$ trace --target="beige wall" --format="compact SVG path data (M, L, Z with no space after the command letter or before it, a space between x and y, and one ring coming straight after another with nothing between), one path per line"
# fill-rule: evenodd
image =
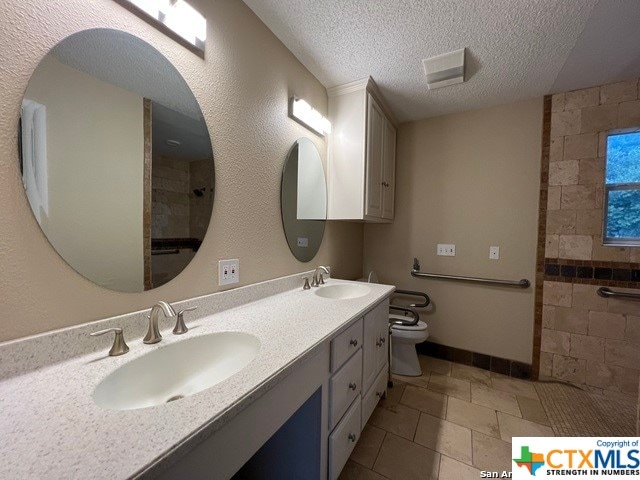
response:
M101 285L115 287L118 291L134 292L143 290L143 170L144 146L143 123L143 99L137 95L64 65L53 56L47 56L30 79L26 97L47 107L47 150L49 206L47 215L41 215L42 226L49 240L60 254L81 274Z
M623 299L601 298L596 293L599 286L608 286L615 290L638 293L637 282L631 283L630 270L640 268L640 248L604 246L602 241L603 197L607 131L640 126L639 79L632 79L624 82L557 94L552 97L549 163L549 180L546 224L545 265L573 263L585 268L609 269L609 278L560 278L546 273L543 291L543 311L541 326L540 376L583 385L593 391L621 392L635 398L640 376L640 303ZM628 291L624 286L634 287Z
M423 315L430 328L430 341L490 355L531 363L534 314L534 288L523 290L428 279L417 279L410 276L413 256L419 257L423 271L448 274L511 279L527 278L533 282L535 271L543 103L541 98L508 105L402 124L398 132L396 200L396 216L393 225L365 225L364 256L364 271L375 270L383 283L391 283L402 289L426 291L430 296L434 306ZM437 243L456 244L456 257L435 256ZM500 246L500 260L489 260L489 246Z
M220 290L217 286L217 261L222 258L240 258L241 285L252 283L302 271L319 264L331 264L337 277L358 278L362 270L362 225L328 222L322 247L316 258L308 264L299 263L290 253L281 225L279 192L282 167L289 148L298 137L307 136L313 140L326 161L326 143L287 117L287 98L294 94L306 99L326 114L327 100L326 90L295 58L240 0L199 0L193 2L209 20L206 59L202 60L127 11L112 0L52 0L45 5L39 0L4 0L0 20L0 84L3 90L0 100L0 175L0 292L3 310L0 340L6 340L151 306L156 300L174 301ZM111 27L132 33L153 45L171 61L185 78L201 105L210 133L215 157L216 189L212 220L206 238L193 263L176 279L153 291L137 294L111 292L89 282L72 270L50 247L32 215L20 179L17 157L17 134L20 103L31 74L47 51L60 40L77 31L96 27Z

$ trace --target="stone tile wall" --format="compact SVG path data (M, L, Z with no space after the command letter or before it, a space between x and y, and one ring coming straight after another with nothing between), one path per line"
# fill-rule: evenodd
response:
M189 175L189 162L183 160L159 157L154 157L152 168L152 238L189 238L190 204L189 194L190 190ZM193 253L187 250L181 250L179 254L161 255L151 255L151 268L152 282L155 289L176 277L188 264L193 256Z
M190 191L204 188L203 196L199 197L195 195L190 195L190 236L194 238L203 239L208 227L212 211L214 195L212 180L213 166L213 159L205 159L190 162Z
M553 95L551 99L548 178L546 209L545 264L563 264L568 260L579 261L582 265L600 268L635 268L640 261L640 248L602 246L603 202L606 138L608 131L640 126L640 100L638 79ZM553 378L588 386L596 391L615 392L637 396L640 373L640 302L602 298L596 295L597 286L608 284L597 279L553 281L553 277L544 275L539 376L543 378ZM615 288L640 294L640 289Z
M637 395L640 378L640 302L601 297L596 294L597 285L544 281L540 368L540 378L555 378L576 384L590 386L596 391L603 390L619 392L633 396ZM620 291L639 292L636 290L619 288Z
M159 157L153 159L152 172L152 238L190 238L190 195L189 162L184 160Z

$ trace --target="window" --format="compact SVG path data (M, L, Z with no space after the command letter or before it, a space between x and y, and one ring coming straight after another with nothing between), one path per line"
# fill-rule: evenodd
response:
M149 16L144 20L151 20L157 27L161 26L174 33L182 40L186 42L186 46L201 53L205 51L206 29L206 19L196 10L183 0L115 0L119 3L131 9L142 18L146 15Z
M607 140L605 185L604 244L615 245L640 245L640 131L621 133L612 133L608 135Z

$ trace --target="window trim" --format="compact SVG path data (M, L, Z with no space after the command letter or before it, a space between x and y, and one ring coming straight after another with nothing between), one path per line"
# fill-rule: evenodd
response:
M605 167L603 183L604 188L603 193L603 208L602 231L602 242L603 246L621 247L627 247L640 246L640 237L611 237L607 236L609 215L609 195L611 191L630 190L640 190L640 182L620 183L607 184L608 154L608 139L612 136L623 135L635 133L640 133L640 127L630 128L607 131L605 141Z

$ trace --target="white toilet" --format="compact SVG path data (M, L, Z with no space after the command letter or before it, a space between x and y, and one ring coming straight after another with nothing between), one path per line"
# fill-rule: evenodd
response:
M408 316L393 314L389 314L389 320L391 327L391 373L406 376L420 376L422 373L416 349L417 344L426 341L429 335L427 323L419 320L417 324L413 325L402 325L397 322L405 323L412 320L412 316ZM378 283L377 275L373 271L369 273L368 278L360 280L370 283Z
M416 344L424 342L429 337L428 327L426 323L421 320L415 325L410 326L394 324L391 327L391 369L392 373L405 376L420 376L422 372L416 349ZM389 319L390 323L403 320L405 321L409 318L402 315L390 314Z

